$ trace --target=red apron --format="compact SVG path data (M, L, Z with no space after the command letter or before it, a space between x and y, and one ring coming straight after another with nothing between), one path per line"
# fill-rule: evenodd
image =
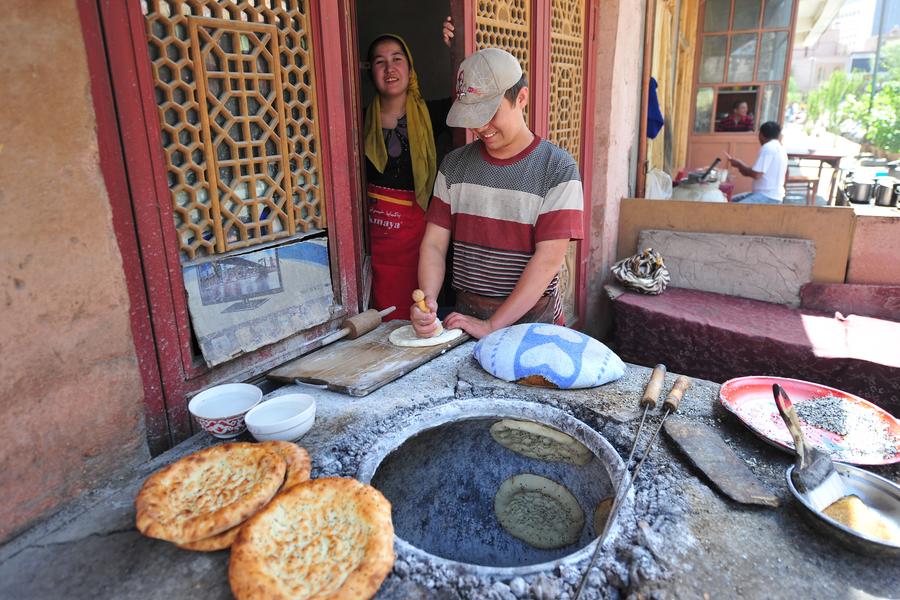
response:
M394 305L398 309L384 320L408 319L412 291L418 287L417 269L420 245L425 231L425 213L416 201L415 192L394 189L368 184L368 214L373 276L373 305L380 310Z

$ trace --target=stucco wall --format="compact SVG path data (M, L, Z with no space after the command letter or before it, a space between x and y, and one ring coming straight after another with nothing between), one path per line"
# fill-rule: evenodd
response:
M603 0L600 4L597 39L598 51L595 62L596 75L595 92L596 97L594 129L590 138L594 146L592 183L586 199L592 203L591 241L587 278L588 283L585 332L603 338L609 326L608 304L601 288L609 277L609 269L615 261L620 201L633 194L637 161L643 40L644 0Z
M862 284L900 284L900 228L900 217L893 215L885 215L884 210L871 207L855 207L856 219L847 272L846 282Z
M6 3L0 23L0 39L4 40L4 59L0 64L4 106L0 113L0 276L0 423L4 424L0 454L0 540L5 539L74 496L147 456L143 427L143 390L131 335L128 300L120 256L113 231L109 203L100 169L85 50L75 2Z

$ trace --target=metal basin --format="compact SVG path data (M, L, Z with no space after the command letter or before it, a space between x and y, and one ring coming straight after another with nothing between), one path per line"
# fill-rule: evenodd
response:
M855 494L868 506L876 510L886 519L893 522L900 529L900 486L886 479L860 468L841 463L834 463L835 469L841 477L848 495ZM856 552L873 556L900 556L900 544L894 544L875 538L869 537L834 520L813 508L806 496L795 488L791 478L794 467L793 465L786 470L787 485L791 492L804 508L803 512L818 529Z

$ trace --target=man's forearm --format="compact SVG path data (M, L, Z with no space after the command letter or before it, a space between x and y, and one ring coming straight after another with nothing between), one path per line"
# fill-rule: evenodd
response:
M536 304L553 278L559 271L567 252L569 240L551 240L539 243L536 251L527 264L516 286L508 297L495 312L490 319L491 327L495 330L515 323Z
M427 230L426 235L420 248L418 267L418 279L419 285L427 297L436 299L445 278L447 244L442 236L433 235L433 232ZM429 225L429 228L437 226Z

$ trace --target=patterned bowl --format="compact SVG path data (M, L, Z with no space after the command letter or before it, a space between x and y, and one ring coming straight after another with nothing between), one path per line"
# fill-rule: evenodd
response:
M252 384L236 383L216 386L206 390L193 397L188 405L189 411L203 430L218 438L227 439L235 437L246 430L245 414L262 400L262 390Z

